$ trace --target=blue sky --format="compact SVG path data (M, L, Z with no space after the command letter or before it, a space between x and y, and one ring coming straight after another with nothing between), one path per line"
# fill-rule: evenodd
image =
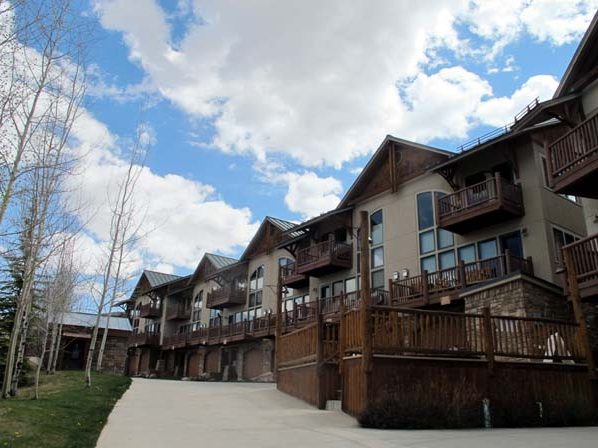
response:
M283 1L217 1L91 0L86 11L98 25L96 41L90 50L90 88L85 107L92 126L79 129L79 140L99 139L102 155L90 162L90 195L96 194L102 179L110 184L122 153L142 122L151 146L139 200L149 206L148 221L157 229L137 253L135 266L187 274L205 251L238 256L265 214L297 221L334 207L386 133L451 150L467 140L511 121L514 114L536 97L550 98L597 6L598 1L510 0L499 2L440 0L427 2L359 1L302 2L293 9ZM87 231L89 245L100 244L106 233L105 223L91 223Z

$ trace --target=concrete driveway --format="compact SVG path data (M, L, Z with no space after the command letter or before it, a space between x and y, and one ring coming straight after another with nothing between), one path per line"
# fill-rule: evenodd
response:
M166 447L171 448L189 446L210 448L227 447L243 448L342 447L368 447L469 448L496 447L515 448L598 447L598 428L580 428L444 431L386 431L360 429L354 419L338 411L319 411L300 401L277 391L273 384L188 382L144 379L134 379L130 388L117 404L100 436L97 446L103 448Z

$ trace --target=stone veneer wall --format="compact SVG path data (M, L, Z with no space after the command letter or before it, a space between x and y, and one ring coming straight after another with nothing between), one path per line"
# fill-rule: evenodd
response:
M109 333L107 338L102 361L102 370L105 372L124 374L126 369L127 356L128 340L128 336L113 336ZM101 338L98 338L98 341L96 353L98 352L101 341Z
M461 296L464 300L466 313L481 313L484 307L489 307L492 314L525 317L537 317L568 320L573 319L571 308L566 298L552 287L542 284L524 276L518 276L497 284L462 293Z

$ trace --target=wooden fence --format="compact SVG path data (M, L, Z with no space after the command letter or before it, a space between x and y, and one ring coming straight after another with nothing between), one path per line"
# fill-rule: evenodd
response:
M493 316L489 314L472 314L419 310L407 308L372 306L370 310L372 347L375 354L414 355L422 356L431 355L458 358L485 357L491 360L499 356L510 359L583 362L585 358L583 346L578 333L578 325L571 322L547 319L504 316ZM343 324L343 346L346 354L360 353L363 345L363 334L360 309L345 313Z

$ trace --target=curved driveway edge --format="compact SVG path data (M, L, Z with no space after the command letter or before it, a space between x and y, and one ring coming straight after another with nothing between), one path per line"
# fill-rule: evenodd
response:
M196 446L206 448L234 447L239 448L347 447L472 448L500 447L509 448L560 448L566 446L594 448L598 447L598 428L562 428L447 431L387 431L360 429L353 418L339 412L318 410L294 398L277 391L274 384L192 382L144 379L134 378L131 386L116 405L98 440L98 448L139 448Z

